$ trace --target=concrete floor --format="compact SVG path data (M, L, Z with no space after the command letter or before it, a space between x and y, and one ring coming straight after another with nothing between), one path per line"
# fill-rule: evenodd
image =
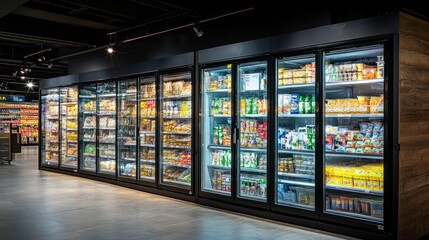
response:
M196 204L94 181L76 177L42 171L37 170L37 147L23 147L23 151L11 165L0 164L0 239L10 240L21 239L42 240L80 239L122 239L126 240L139 239L163 240L170 239L219 239L223 240L286 239L352 239L346 237L292 225L206 207Z

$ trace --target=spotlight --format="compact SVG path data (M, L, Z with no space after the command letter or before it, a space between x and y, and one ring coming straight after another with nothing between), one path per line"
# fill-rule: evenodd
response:
M42 62L46 60L46 59L43 55L37 58L37 60L38 62Z
M25 72L24 68L21 68L20 70L20 74L25 74Z
M31 88L35 85L31 82L28 82L27 84L28 88Z
M193 26L194 33L195 31L196 36L200 37L204 34L200 27L196 25Z
M108 47L107 50L108 53L111 54L115 51L114 50L113 47Z
M20 80L25 80L26 77L24 76L19 77L22 79Z

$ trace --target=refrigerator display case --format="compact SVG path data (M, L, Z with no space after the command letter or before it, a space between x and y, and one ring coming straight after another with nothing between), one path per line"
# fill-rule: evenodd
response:
M238 64L237 69L239 81L237 95L237 107L238 111L237 116L237 130L238 134L236 161L238 172L237 193L237 197L256 201L267 202L267 156L268 104L267 95L268 91L267 87L268 79L267 80L268 70L267 61L259 61Z
M59 88L54 88L50 89L43 89L41 92L41 115L42 113L41 122L41 143L40 147L41 151L40 155L41 157L41 165L50 166L59 166L59 139L60 125L59 92Z
M324 82L326 104L324 114L324 134L325 138L324 151L324 212L329 215L333 215L361 220L380 224L384 224L384 126L386 125L384 109L384 94L385 90L384 73L384 55L383 44L359 48L344 49L326 52L324 56L325 65Z
M161 95L160 99L162 108L161 112L160 129L161 129L160 136L161 143L160 146L160 158L161 176L160 183L188 190L191 190L192 170L192 156L191 152L192 148L192 76L190 71L166 74L161 75Z
M315 211L315 183L316 167L315 160L316 138L316 128L315 122L316 118L315 59L315 54L304 55L278 58L276 62L277 88L277 116L276 120L277 132L277 154L275 176L275 185L276 189L275 200L275 204L283 206L308 210Z
M116 97L117 95L116 82L106 82L102 83L98 83L97 86L97 151L97 173L105 174L112 176L116 176L116 158L117 160L116 151Z
M97 88L96 84L91 84L87 85L81 85L79 89L79 138L80 152L79 150L80 158L80 170L89 171L87 172L96 173L96 130L97 126L96 109L96 100Z
M61 119L60 123L61 129L61 167L77 169L78 161L78 98L78 94L77 87L65 87L60 89L60 115Z
M201 133L201 143L202 191L217 194L231 196L232 186L231 168L232 162L232 121L233 113L232 90L232 64L208 68L202 70L203 82L202 88L203 90L201 104L202 108L201 127L203 130Z
M139 114L139 167L140 171L139 180L155 183L155 179L157 170L156 159L156 149L157 123L157 102L156 79L155 75L149 75L140 77L140 96L139 101L140 103Z
M121 80L119 81L118 98L118 131L117 135L118 141L118 155L119 171L118 175L121 177L128 177L132 179L136 179L137 173L137 101L137 79Z

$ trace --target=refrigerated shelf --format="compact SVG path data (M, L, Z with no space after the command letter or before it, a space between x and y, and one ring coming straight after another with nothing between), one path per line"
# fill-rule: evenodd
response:
M259 152L266 152L266 148L254 148L240 147L240 150L244 151Z
M155 145L153 144L147 144L141 143L140 146L145 147L153 147L154 149Z
M115 161L116 157L114 156L105 156L99 155L99 158L112 159L114 159Z
M163 134L167 134L182 135L190 135L193 133L191 132L163 132Z
M299 185L313 187L316 185L314 183L304 182L294 181L279 179L278 182L283 183L294 185Z
M378 114L326 114L325 116L328 118L333 118L331 117L340 118L383 118L384 116L383 112Z
M147 101L156 100L156 98L154 97L150 97L152 98L140 98L140 101Z
M89 114L87 115L92 114L96 114L96 112L89 111L85 111L81 113L85 114Z
M116 93L110 93L108 94L101 94L97 96L100 98L105 98L116 97Z
M278 150L278 153L289 154L300 154L315 155L315 154L314 150Z
M78 131L78 129L65 129L68 131Z
M115 142L109 141L105 141L101 140L100 142L99 140L99 143L108 144L115 144Z
M90 139L85 139L82 141L86 142L90 142L95 143L96 142L93 138L92 140Z
M168 145L164 145L163 148L167 148L180 149L191 149L191 146L178 146Z
M141 119L155 119L155 116L140 116Z
M82 129L96 129L95 125L94 127L82 127Z
M208 116L213 117L222 118L220 117L224 118L228 117L231 118L231 115L225 115L221 114L223 115L217 114L215 115L210 115Z
M155 134L155 131L140 131L140 134Z
M315 114L278 114L278 117L281 118L289 117L294 118L311 118L309 117L314 118L315 116Z
M278 86L279 91L280 90L282 89L299 88L304 88L309 87L314 88L315 86L315 84L313 83L308 83L304 84L294 84L282 85Z
M173 180L163 179L163 182L170 183L178 184L182 185L191 186L191 184L186 182L184 182Z
M305 205L297 203L289 202L282 200L278 200L278 203L283 205L287 205L299 208L301 208L309 210L314 210L315 207L310 205Z
M209 145L208 148L211 149L215 149L226 150L230 150L231 148L230 146L224 145Z
M82 170L91 171L95 171L95 168L90 168L82 167Z
M384 78L377 78L375 79L363 80L345 81L341 81L333 82L335 81L327 82L326 82L325 86L334 86L351 85L369 84L375 83L379 83L383 84L384 82Z
M240 192L240 197L243 198L249 199L252 200L266 201L268 199L265 197L256 196L252 195L242 194Z
M90 156L95 157L96 155L97 154L83 153L84 156Z
M186 168L190 168L191 166L192 165L177 164L166 162L161 163L164 165L177 167Z
M384 156L383 155L365 154L346 153L337 152L326 152L326 154L325 155L329 157L339 157L356 158L374 159L380 159L380 160L384 158Z
M149 180L153 180L156 178L152 177L144 176L140 176L140 179Z
M379 218L361 214L349 212L326 209L325 211L328 213L339 216L346 216L357 219L369 221L379 223L383 223L383 220Z
M116 130L116 128L114 127L99 127L99 130Z
M79 98L88 99L94 99L97 97L95 96L88 96L80 95Z
M263 170L257 169L248 168L240 167L240 171L247 172L261 173L265 173L264 174L268 171L267 170Z
M102 173L109 173L107 174L115 173L115 170L104 170L100 169L99 172Z
M188 95L176 95L166 96L162 96L163 99L174 99L189 98L193 96L190 94Z
M101 112L96 115L103 116L115 116L116 114L116 112L109 112L105 111L107 112Z
M315 179L315 176L314 175L302 174L294 173L290 173L278 172L278 175L281 176L291 177L298 178L311 179Z
M165 116L162 118L167 119L190 119L193 117L189 116Z
M267 114L241 114L240 117L243 118L258 118L267 117Z
M357 188L341 186L326 184L326 187L324 187L328 190L334 190L346 192L360 193L362 194L378 196L382 196L384 195L383 191L374 190L370 190Z
M231 192L219 190L208 188L209 189L204 189L203 191L216 193L224 195L230 195L231 193Z
M125 161L130 161L134 162L137 160L134 158L123 158L120 160Z
M61 102L61 105L73 105L77 104L77 102Z
M231 169L231 167L224 166L218 165L207 165L207 167L215 168L220 169L232 170Z
M146 163L155 164L155 160L141 159L140 160L141 163Z
M123 145L126 146L136 146L136 142L127 142Z
M207 90L206 93L231 93L231 89L218 89L216 90Z

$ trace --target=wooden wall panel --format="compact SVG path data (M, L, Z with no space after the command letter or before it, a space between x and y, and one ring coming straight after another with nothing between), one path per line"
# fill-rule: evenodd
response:
M416 239L429 235L429 23L415 17L404 14L400 14L399 35L399 93L400 91L399 102L400 113L399 120L399 140L401 147L399 158L399 198L398 221L398 239Z

